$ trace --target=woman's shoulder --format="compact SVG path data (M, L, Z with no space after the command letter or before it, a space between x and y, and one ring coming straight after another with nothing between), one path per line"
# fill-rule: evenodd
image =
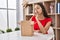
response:
M32 21L35 20L35 16L33 16L31 17Z
M47 18L48 20L52 20L52 18Z
M35 18L34 14L31 18Z
M52 18L47 18L44 20L48 21L52 21Z
M36 17L34 15L31 17Z

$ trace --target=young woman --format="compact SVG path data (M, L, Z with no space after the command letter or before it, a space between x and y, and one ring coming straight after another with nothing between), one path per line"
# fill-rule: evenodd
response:
M52 23L52 19L48 16L44 6L42 3L35 3L34 10L35 8L34 12L34 16L31 17L30 21L34 21L34 30L35 30L44 34L48 34L48 32L47 32L50 27L51 23ZM25 5L25 7L26 7L26 6Z

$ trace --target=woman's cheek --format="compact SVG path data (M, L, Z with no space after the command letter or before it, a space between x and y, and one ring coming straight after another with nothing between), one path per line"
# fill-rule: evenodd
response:
M41 9L40 11L39 9L39 13L42 13Z

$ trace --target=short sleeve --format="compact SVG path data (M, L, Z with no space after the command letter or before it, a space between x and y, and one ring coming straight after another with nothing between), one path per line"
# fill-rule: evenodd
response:
M35 16L32 16L32 21L36 20L35 19Z
M47 22L51 21L52 23L52 18L48 18L47 21Z

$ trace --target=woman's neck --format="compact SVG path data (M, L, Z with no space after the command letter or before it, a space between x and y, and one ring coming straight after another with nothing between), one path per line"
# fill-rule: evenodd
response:
M43 14L39 15L38 16L38 20L42 20L46 18L43 16Z

